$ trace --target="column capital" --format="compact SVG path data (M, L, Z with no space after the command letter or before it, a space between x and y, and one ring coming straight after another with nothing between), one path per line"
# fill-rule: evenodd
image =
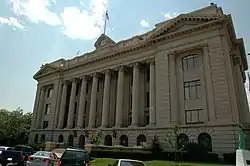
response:
M86 81L87 80L87 76L86 75L82 75L78 78Z
M96 72L89 75L89 76L94 78L98 78L100 75L101 74Z
M64 84L68 84L70 82L67 78L67 80L62 80L63 85Z
M139 69L139 68L141 64L139 62L135 62L137 63L132 64L133 68Z
M118 69L119 71L124 72L126 69L126 67L124 66L120 66Z
M45 91L46 90L46 86L41 86L41 91Z
M103 73L106 75L111 75L112 70L110 69L106 69L108 70L104 70Z

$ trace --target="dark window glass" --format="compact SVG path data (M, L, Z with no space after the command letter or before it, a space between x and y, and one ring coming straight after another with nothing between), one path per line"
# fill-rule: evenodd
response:
M200 56L196 54L192 55L185 56L183 59L182 57L182 66L184 71L191 69L192 69L196 68L200 66Z
M66 160L64 159L69 160L74 160L85 161L89 161L89 157L87 153L80 151L64 151L66 152L62 155L61 159Z
M200 80L192 80L194 81L190 81L184 82L184 96L185 100L191 99L195 99L200 98L200 88L201 84Z
M194 109L192 110L186 110L185 112L186 120L186 124L199 124L204 123L203 114L203 109Z

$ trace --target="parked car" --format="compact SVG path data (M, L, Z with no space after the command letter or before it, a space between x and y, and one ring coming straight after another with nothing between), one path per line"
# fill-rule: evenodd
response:
M89 154L86 150L78 148L66 148L58 162L58 165L61 166L77 165L84 166L89 166L90 164L90 158Z
M37 152L32 155L28 156L26 164L26 166L53 166L57 165L58 161L58 157L53 152L43 151L39 151Z
M142 161L137 160L123 159L118 159L120 160L116 160L115 163L111 164L108 164L108 166L146 166L144 162Z
M8 149L10 148L5 146L0 146L0 160L4 159L3 158L2 153L2 151L4 151Z
M4 146L0 146L0 156L2 153L2 151L7 150L9 147Z
M14 149L6 150L2 151L2 158L0 159L0 163L2 166L6 166L9 163L16 163L18 165L25 165L27 160L27 158L28 156L33 154L34 152L33 148L32 148L28 146L22 145L18 145L13 148Z
M52 150L53 153L57 155L58 158L61 158L62 154L65 152L66 148L56 148Z

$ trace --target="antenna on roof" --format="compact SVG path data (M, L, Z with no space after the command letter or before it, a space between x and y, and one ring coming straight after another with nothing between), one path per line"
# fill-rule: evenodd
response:
M80 51L77 51L76 55L79 55L80 53Z

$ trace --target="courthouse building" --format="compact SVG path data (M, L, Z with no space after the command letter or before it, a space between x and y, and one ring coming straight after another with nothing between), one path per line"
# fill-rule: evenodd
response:
M152 144L153 137L157 136L162 148L166 149L170 148L164 138L171 128L177 125L179 129L179 137L185 143L189 141L200 143L205 145L209 151L218 152L234 152L238 145L237 122L247 131L249 127L250 117L244 83L246 79L244 71L248 69L243 40L236 37L231 15L223 13L222 9L215 4L211 5L193 12L180 15L172 19L156 24L154 29L144 34L134 36L129 39L116 42L106 35L101 35L95 43L95 50L67 60L62 59L43 65L39 71L33 77L38 82L34 108L34 118L30 135L30 142L58 141L67 144L81 147L86 143L90 143L90 136L97 130L103 131L102 144L110 146L119 145L132 147L141 145L148 146Z

